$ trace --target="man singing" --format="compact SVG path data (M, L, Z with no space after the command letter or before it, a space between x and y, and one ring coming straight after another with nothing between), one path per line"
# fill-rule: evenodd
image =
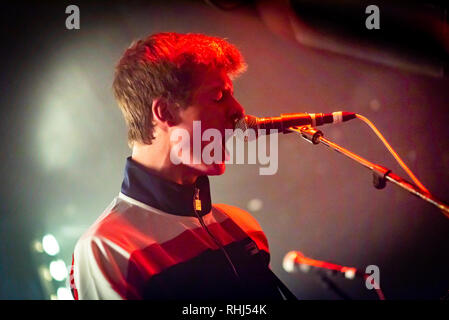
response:
M247 212L228 205L211 203L208 175L222 175L225 170L225 129L234 129L235 122L244 115L244 110L234 97L232 79L244 71L245 65L240 52L231 44L219 38L196 34L159 33L134 43L125 52L116 67L113 90L128 127L128 141L133 154L127 159L121 191L104 212L77 242L72 259L71 284L74 299L111 299L196 300L253 299L277 300L293 296L269 269L270 258L267 240L257 221ZM203 151L204 141L194 141L194 123L201 124L201 132L212 128L218 130L223 138L219 143L222 161L206 162L194 154L194 143L198 144ZM187 132L190 138L189 161L174 161L173 147L179 142L174 132Z

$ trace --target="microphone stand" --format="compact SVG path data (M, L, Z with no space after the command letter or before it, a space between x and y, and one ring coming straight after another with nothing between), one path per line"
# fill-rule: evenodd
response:
M329 289L342 299L345 300L352 300L352 298L348 295L335 284L335 282L330 279L324 272L320 271L317 272L317 273L319 277L320 281L325 288Z
M378 189L383 189L386 185L387 180L393 183L411 193L432 204L439 208L449 219L449 206L429 193L423 191L413 184L395 174L389 169L371 162L323 137L323 133L315 128L310 126L302 126L298 127L291 127L287 130L298 133L307 141L315 145L321 143L334 150L348 157L369 169L373 172L373 186Z

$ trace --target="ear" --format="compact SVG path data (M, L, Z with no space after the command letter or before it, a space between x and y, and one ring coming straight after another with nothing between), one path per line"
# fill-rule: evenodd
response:
M179 107L169 104L166 99L162 98L153 99L152 107L153 120L163 126L171 127L179 123Z

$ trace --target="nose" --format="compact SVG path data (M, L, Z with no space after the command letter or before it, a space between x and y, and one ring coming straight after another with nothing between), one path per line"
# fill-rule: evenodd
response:
M232 129L234 129L235 123L245 115L245 111L244 109L237 100L233 97L232 98L229 107L227 117L231 123L232 125Z

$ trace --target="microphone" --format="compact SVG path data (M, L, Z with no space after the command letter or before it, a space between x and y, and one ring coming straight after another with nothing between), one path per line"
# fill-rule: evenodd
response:
M298 269L304 272L307 272L311 269L324 269L339 272L344 274L347 279L353 279L358 276L363 278L365 274L361 272L355 268L342 266L323 261L317 260L312 259L305 256L299 251L289 251L285 256L283 260L283 266L284 270L290 273L296 272Z
M339 123L347 121L356 118L356 113L339 111L338 112L328 113L292 113L282 114L277 117L264 117L260 118L250 115L246 115L238 120L235 125L235 129L241 129L244 133L249 129L255 130L257 136L260 129L265 129L267 134L271 134L270 129L275 129L279 132L286 133L290 133L289 127L310 125L313 127L326 124Z
M299 268L302 272L307 272L311 269L315 269L318 271L323 269L328 271L331 275L335 275L337 273L343 274L346 279L353 279L356 277L368 280L369 275L355 268L342 266L327 262L312 259L305 256L300 251L290 251L285 256L282 263L284 270L290 273L296 272ZM325 286L333 290L338 294L345 299L349 299L349 297L337 287L331 280L321 273L320 277ZM374 279L370 279L372 285L376 288L376 292L380 300L385 300L385 297L377 282L377 288ZM365 282L368 287L367 282Z

